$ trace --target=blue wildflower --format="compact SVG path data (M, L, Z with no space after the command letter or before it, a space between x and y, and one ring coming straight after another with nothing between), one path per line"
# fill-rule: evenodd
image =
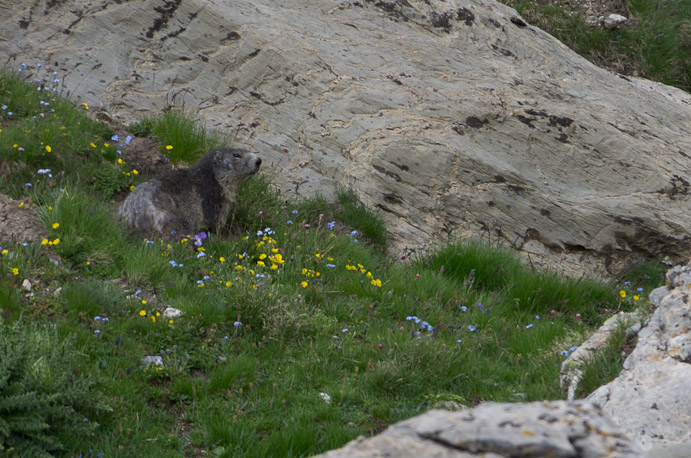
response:
M343 330L342 328L342 333L346 333L350 330L348 328L344 328Z
M468 325L467 327L470 332L472 332L476 331L477 328L476 327L472 325Z
M296 209L295 208L292 212L293 215L297 215L298 214L298 210Z
M525 329L530 329L534 327L534 325L532 324L530 324L526 326Z
M562 352L561 350L561 355L564 356L569 356L570 352L567 350L563 350Z
M334 268L337 267L333 264L326 264L326 267L329 268Z
M461 310L464 312L468 311L467 310L467 307L465 306L461 306Z
M573 352L580 347L576 346L572 346L569 350L571 351L569 352Z
M129 135L128 135L125 140L125 142L128 146L129 145L133 138L133 136Z
M461 339L457 339L456 343L457 342L458 343L462 343L462 340Z
M243 324L243 323L239 321L235 321L237 322L234 322L234 327L237 327L235 328L242 326Z
M119 136L118 134L114 134L111 138L112 141L117 141L115 142L119 141Z
M200 258L202 258L206 256L206 253L202 251L200 251L201 252L198 252L197 256L198 260Z
M329 230L333 230L335 226L336 222L334 221L327 223L327 228L328 226Z

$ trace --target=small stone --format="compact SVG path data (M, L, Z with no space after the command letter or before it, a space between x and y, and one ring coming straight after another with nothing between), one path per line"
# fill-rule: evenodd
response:
M604 26L609 29L613 29L625 23L628 19L627 17L617 14L611 14L606 18L604 20Z
M146 356L142 358L141 363L146 367L147 367L152 364L162 367L165 365L161 356L155 355L157 356Z
M180 310L172 307L168 307L163 311L163 316L167 318L177 318L183 315L184 313Z
M322 392L321 391L320 396L325 403L329 404L331 403L331 397L326 393Z
M62 288L63 287L60 287L56 289L52 294L54 298L59 298L61 296Z
M24 279L22 283L22 288L27 291L31 291L32 290L32 286L31 282L27 279Z

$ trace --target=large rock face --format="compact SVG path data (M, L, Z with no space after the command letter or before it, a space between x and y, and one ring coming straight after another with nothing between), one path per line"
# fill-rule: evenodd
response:
M103 115L127 122L173 105L196 111L210 126L224 130L256 149L278 172L275 182L284 190L303 195L319 193L329 196L337 184L352 189L366 206L381 210L397 248L422 246L456 236L483 235L508 242L530 254L533 262L555 262L565 272L581 272L584 267L615 269L620 260L651 256L678 261L691 253L691 219L689 189L691 178L691 97L682 91L643 80L628 79L595 67L537 28L525 24L513 10L492 0L393 0L389 1L261 0L149 0L127 1L99 0L9 0L0 7L0 53L10 57L4 65L15 70L25 61L28 74L41 61L44 70L58 71L65 95L101 110Z

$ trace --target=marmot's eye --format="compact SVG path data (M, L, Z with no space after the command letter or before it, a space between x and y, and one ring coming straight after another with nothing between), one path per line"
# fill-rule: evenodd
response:
M241 154L239 153L235 153L232 155L236 158L240 158L241 156Z

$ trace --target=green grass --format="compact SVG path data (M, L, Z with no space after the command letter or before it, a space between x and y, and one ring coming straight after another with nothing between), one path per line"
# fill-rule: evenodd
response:
M678 87L691 93L691 3L685 0L627 0L626 4L630 13L627 24L612 30L601 27L590 27L585 22L584 11L580 5L558 1L500 0L506 4L515 8L528 22L548 32L578 53L598 65L626 75L640 76Z
M91 169L111 167L132 181L146 179L131 172L137 164L121 164L109 145L110 129L87 120L84 107L65 106L48 121L77 137L51 139L52 153L33 140L37 130L30 121L41 106L15 77L0 76L0 103L11 105L14 115L0 118L0 169L22 172L3 174L1 190L27 202L22 211L36 211L49 237L25 244L0 240L0 307L7 326L51 322L58 331L60 341L70 342L71 358L63 370L73 380L93 380L90 392L111 409L96 412L92 420L101 426L93 437L68 431L59 436L64 450L56 456L78 456L92 450L110 457L241 456L307 456L335 448L360 435L372 435L388 425L428 410L438 401L453 400L471 406L484 401L525 401L564 398L557 379L564 349L579 344L611 314L645 304L641 297L660 281L658 266L644 266L619 281L620 285L564 279L552 273L532 270L512 253L480 241L454 242L418 258L402 261L385 255L386 232L381 222L349 193L339 193L336 203L319 198L292 203L276 192L266 174L254 178L241 187L238 203L224 233L210 236L197 246L193 237L146 240L136 238L115 218L114 191L97 186ZM163 367L142 365L143 356L162 356ZM169 319L162 315L169 306L183 311L183 317ZM33 295L24 294L22 280L33 280ZM53 178L36 172L51 163ZM332 402L326 403L319 393L328 393ZM85 142L68 150L67 142ZM21 155L13 144L26 145ZM189 151L208 144L200 140ZM65 103L53 97L51 106Z
M232 141L228 135L222 135L216 131L207 130L205 126L197 121L191 113L179 110L170 109L161 116L148 117L130 126L130 130L136 135L151 136L159 142L161 151L166 154L173 163L193 164L211 149L227 146Z

